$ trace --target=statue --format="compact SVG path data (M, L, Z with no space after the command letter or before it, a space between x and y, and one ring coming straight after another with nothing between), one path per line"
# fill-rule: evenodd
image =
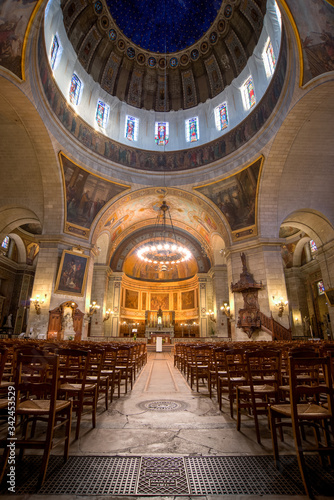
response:
M66 340L70 340L75 338L76 333L74 329L73 322L73 318L72 309L69 307L65 307L63 312L62 325L62 329L65 341Z
M12 314L9 314L7 318L6 322L4 326L10 328L12 328Z

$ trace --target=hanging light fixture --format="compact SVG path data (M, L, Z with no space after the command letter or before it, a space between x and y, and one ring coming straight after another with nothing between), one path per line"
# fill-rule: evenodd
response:
M159 235L154 240L146 244L138 249L137 254L141 260L150 264L158 266L159 270L165 272L172 266L177 265L190 259L192 255L189 249L177 242L169 207L165 200L160 207L160 212L157 217L155 233ZM172 238L167 236L166 222L168 216L172 232Z

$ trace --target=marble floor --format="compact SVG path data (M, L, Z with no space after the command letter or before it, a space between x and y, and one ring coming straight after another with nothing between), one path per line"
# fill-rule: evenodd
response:
M125 395L123 390L120 399L116 397L106 412L103 399L99 401L97 426L92 430L90 415L84 415L79 439L71 443L70 456L97 456L101 457L116 456L128 457L133 456L217 456L240 457L255 456L272 457L271 437L266 417L260 419L262 444L257 444L253 421L246 416L242 418L241 432L236 431L236 421L230 417L228 400L223 401L222 413L219 409L215 395L210 400L207 388L202 384L199 392L191 390L183 375L174 366L172 352L149 352L147 364L138 375L132 390ZM269 499L274 500L292 498L296 500L307 499L304 495L289 496L282 491L282 495L215 495L214 498L245 500ZM294 455L294 445L288 433L284 443L280 443L280 453ZM18 495L10 494L10 499L41 500L44 495ZM55 495L56 500L71 500L85 496ZM94 498L116 498L125 499L126 497L97 496ZM334 490L333 497L315 497L319 499L334 498ZM162 498L176 498L168 495ZM210 498L197 496L193 498Z

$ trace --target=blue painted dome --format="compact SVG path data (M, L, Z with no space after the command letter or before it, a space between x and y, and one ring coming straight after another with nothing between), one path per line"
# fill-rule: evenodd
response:
M117 25L128 38L135 44L146 50L159 53L173 53L184 49L194 43L204 35L208 30L215 19L222 4L222 0L135 0L106 0L110 12Z

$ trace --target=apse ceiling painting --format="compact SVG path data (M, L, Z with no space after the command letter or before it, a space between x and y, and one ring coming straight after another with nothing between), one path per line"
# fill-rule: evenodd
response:
M115 183L92 174L73 162L67 157L63 153L59 153L60 163L62 167L65 196L65 211L66 215L65 226L65 232L88 239L91 226L94 220L106 203L119 194L131 187Z
M225 216L231 229L232 237L234 241L257 234L257 222L256 217L257 201L258 183L263 162L262 156L253 163L234 175L220 181L196 188L194 188L211 200Z
M213 234L220 231L226 232L225 228L213 210L204 202L199 197L187 192L169 188L156 188L132 192L117 201L112 207L112 212L102 217L97 227L97 234L107 229L111 236L112 241L118 244L133 231L145 226L151 226L155 224L161 203L165 199L170 208L170 212L174 226L181 228L191 234L197 239L199 235L209 246Z

